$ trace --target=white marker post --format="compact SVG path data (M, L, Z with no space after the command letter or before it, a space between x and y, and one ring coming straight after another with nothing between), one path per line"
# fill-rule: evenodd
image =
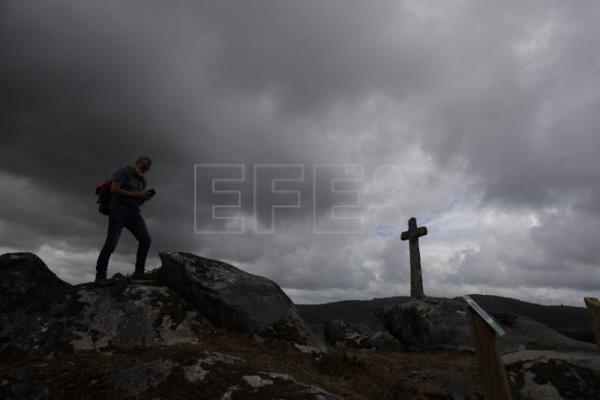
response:
M502 336L506 333L495 320L487 313L469 296L462 296L469 306L469 312L477 358L481 372L485 393L485 399L490 400L510 400L511 396L507 378L506 372L498 346L496 336Z

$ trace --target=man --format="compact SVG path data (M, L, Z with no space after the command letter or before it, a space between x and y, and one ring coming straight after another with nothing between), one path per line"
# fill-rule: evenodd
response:
M107 279L107 270L110 256L117 246L123 226L130 231L138 242L135 266L135 271L131 277L135 279L143 279L147 254L151 243L151 238L139 208L143 203L151 198L155 193L154 189L146 190L146 181L143 175L150 170L152 161L148 156L142 156L137 159L133 166L127 166L119 169L112 175L111 192L111 197L108 203L108 228L107 237L97 260L95 283L101 286L105 286L111 284Z

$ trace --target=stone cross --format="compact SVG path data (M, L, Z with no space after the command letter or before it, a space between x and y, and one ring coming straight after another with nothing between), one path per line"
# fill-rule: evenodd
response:
M421 299L425 297L423 286L421 264L418 238L427 234L427 227L417 227L416 217L410 218L408 224L409 230L401 233L401 241L409 240L409 248L411 272L411 299Z

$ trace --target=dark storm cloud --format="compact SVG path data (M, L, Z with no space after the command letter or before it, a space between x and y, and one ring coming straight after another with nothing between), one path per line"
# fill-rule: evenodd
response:
M321 97L328 97L326 83L342 77L332 71L319 70L326 57L329 69L335 67L336 54L327 55L341 35L353 30L349 25L329 39L326 46L302 35L316 33L297 20L296 38L273 34L272 29L286 29L282 21L290 11L270 4L244 11L238 6L181 4L181 8L156 2L131 3L61 2L45 3L5 2L0 27L0 47L7 56L0 65L2 150L0 165L5 175L5 193L2 219L6 230L13 233L2 244L8 248L33 249L60 238L62 246L90 251L100 246L106 228L94 205L93 187L119 167L131 163L138 154L150 154L155 164L149 176L150 183L158 185L159 195L144 208L157 250L168 248L193 251L203 248L207 254L222 257L233 256L238 262L255 261L265 240L252 240L244 252L236 244L234 253L223 243L243 242L242 237L219 242L211 249L203 245L210 240L193 234L193 163L246 163L248 177L255 162L303 163L309 180L313 162L329 162L334 149L313 145L320 134L311 123L293 119L292 110L298 104L317 108ZM313 211L311 180L295 188L302 191L301 215L311 216ZM244 190L243 212L252 214L250 181L238 188ZM338 6L329 9L324 22L313 21L325 35L327 27L320 25L333 19ZM198 208L211 206L211 194L198 192ZM131 253L135 246L125 233L119 252ZM329 194L321 194L317 214L329 209ZM358 92L350 86L355 76L333 85L340 89ZM241 15L254 15L247 26L237 26ZM313 18L318 11L307 7L304 22ZM268 15L274 26L262 25L260 15ZM352 12L352 26L359 24L361 17ZM280 107L288 108L288 116L280 117ZM198 174L199 182L214 176ZM14 187L17 180L26 182L25 187ZM309 66L316 73L298 71ZM321 54L315 52L317 45L324 46ZM18 202L21 212L13 212Z
M268 4L246 10L232 5L181 3L181 8L154 2L112 4L57 2L40 6L33 3L9 2L5 9L0 46L10 55L2 64L2 131L7 132L0 164L6 172L33 177L41 191L58 187L71 204L85 201L81 189L141 154L153 154L156 168L152 173L153 180L172 184L163 188L164 192L177 192L181 194L158 208L165 215L181 215L183 208L190 212L189 201L176 206L173 202L193 195L193 162L213 163L300 162L310 167L313 160L329 161L331 153L300 137L303 130L312 127L298 123L295 132L290 131L291 122L278 116L279 102L293 108L295 103L316 104L329 91L323 79L307 70L300 74L295 68L309 68L319 73L319 63L328 58L332 68L337 56L326 54L339 38L359 23L360 17L351 12L355 21L331 36L327 45L301 36L312 32L310 25L291 30L282 22L294 11ZM263 111L256 95L282 85L292 85L274 99L274 112ZM312 212L310 181L301 188L306 212ZM355 76L350 76L336 86L349 91ZM339 5L328 8L324 23L334 18ZM286 29L299 37L275 35L272 29ZM318 10L304 9L305 21L311 19ZM303 90L312 90L314 101L304 98ZM327 27L313 20L325 37ZM250 212L252 204L244 201L245 212ZM309 43L303 50L293 43ZM247 25L237 26L242 15ZM325 197L322 206L325 210L330 204ZM266 15L273 26L263 24ZM301 81L310 75L313 83ZM207 200L201 193L198 200ZM319 46L325 46L321 55Z
M250 35L247 28L230 38L221 26L235 28L239 14L228 14L226 8L181 3L193 11L151 2L102 4L96 3L53 2L43 6L33 3L7 2L2 17L0 47L7 56L0 66L2 115L0 128L4 134L0 165L7 173L30 178L40 192L59 191L65 203L63 212L76 213L79 218L90 218L89 209L83 206L93 198L91 191L96 183L140 154L152 154L155 167L149 177L162 185L154 211L173 224L191 227L192 208L189 199L193 197L193 163L247 163L249 167L255 162L304 162L309 168L314 157L327 161L330 155L313 148L311 143L294 136L275 113L265 119L254 95L269 87L269 81L258 79L272 60L285 60L285 56L263 54L258 65L248 65L243 56L238 60L231 60L239 35ZM250 60L255 57L256 46L267 36L268 28L264 33L257 32L241 46ZM183 236L189 237L189 230L179 237L165 235L164 245L185 247ZM65 233L61 223L35 227L49 233ZM303 204L310 213L310 185L303 184ZM21 214L21 222L30 225L36 220ZM243 208L250 213L252 205L246 197ZM210 201L200 193L200 208ZM254 20L248 29L256 32L260 27ZM249 183L241 188L251 194ZM280 81L285 82L290 76L281 76ZM270 70L286 69L275 65ZM162 193L177 193L163 198Z
M48 243L91 253L101 245L106 228L94 205L94 185L143 153L155 160L148 178L159 194L143 208L153 235L153 250L172 249L202 251L205 255L231 259L296 289L350 288L373 293L373 285L406 280L406 261L392 238L383 244L368 238L348 252L349 239L342 236L315 236L310 228L313 209L322 218L340 198L323 192L317 205L312 204L312 166L316 163L360 163L369 179L383 162L403 166L392 180L401 181L402 192L368 199L373 203L393 201L402 220L413 215L425 216L434 226L441 221L456 225L456 208L470 208L469 217L493 208L511 215L535 215L541 222L533 228L524 222L524 237L537 257L511 255L511 237L497 218L473 239L480 244L465 256L449 236L431 248L439 265L454 260L461 276L432 267L431 281L459 285L483 282L488 275L480 264L494 259L511 265L529 285L588 289L598 262L592 232L600 212L598 152L600 54L594 50L600 31L596 28L600 5L558 2L508 2L348 1L130 1L126 2L70 1L33 2L16 0L0 2L0 133L0 177L4 194L0 200L0 230L5 248L34 248ZM301 192L302 206L281 218L282 236L245 234L220 237L194 234L194 163L243 163L250 178L254 163L297 163L305 166L306 181L285 187ZM253 217L251 180L233 188L243 190L242 214ZM269 198L258 204L257 222L269 226ZM198 208L209 209L215 198L206 191L197 193ZM498 272L495 285L507 288L513 281ZM542 275L548 260L561 261L546 268L570 272ZM207 169L197 175L202 183L214 177ZM126 240L119 252L130 253L135 243ZM567 248L566 237L576 238ZM336 175L321 175L324 182Z

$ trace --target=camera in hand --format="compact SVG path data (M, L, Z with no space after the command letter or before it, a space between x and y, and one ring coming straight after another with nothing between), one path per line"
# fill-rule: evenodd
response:
M153 196L154 196L156 192L156 190L152 188L153 189L151 189L148 191L152 197Z

